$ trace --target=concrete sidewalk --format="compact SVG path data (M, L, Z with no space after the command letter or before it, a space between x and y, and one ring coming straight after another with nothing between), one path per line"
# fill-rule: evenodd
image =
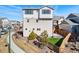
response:
M14 33L13 31L10 36L11 45L10 45L13 52L16 53L25 53L25 51L24 51L14 43L12 36ZM9 36L8 34L7 41L9 44Z

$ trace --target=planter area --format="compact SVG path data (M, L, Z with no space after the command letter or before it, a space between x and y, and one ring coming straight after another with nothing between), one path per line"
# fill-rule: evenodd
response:
M54 45L61 39L52 37L50 38L48 38L48 42L53 45Z
M59 48L63 40L63 39L52 37L50 38L48 38L48 48L55 51L55 52L59 52Z

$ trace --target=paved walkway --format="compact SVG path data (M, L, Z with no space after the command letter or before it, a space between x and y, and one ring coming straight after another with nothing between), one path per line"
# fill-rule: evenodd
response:
M12 38L13 32L12 32L10 36L11 38L10 37L11 45L10 46L13 52L16 53L25 53L25 51L24 51L15 44ZM9 36L8 34L7 41L9 44Z
M54 51L50 50L46 45L43 49L39 48L35 45L33 43L34 40L32 40L28 42L27 39L28 38L24 38L20 36L19 37L17 40L15 37L14 35L13 39L14 37L14 42L21 48L28 53L47 53L45 52L50 53L50 51L52 51L51 53L55 52Z
M41 49L38 48L34 46L29 43L25 42L27 41L22 39L23 38L19 39L15 39L14 37L14 42L21 48L26 52L29 53L39 53Z

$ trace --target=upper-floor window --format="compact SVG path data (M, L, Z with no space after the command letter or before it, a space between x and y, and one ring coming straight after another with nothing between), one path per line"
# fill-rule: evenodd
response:
M37 27L37 31L40 31L42 29L38 28Z
M33 14L33 10L25 10L25 14Z
M50 14L51 12L51 10L42 10L42 14Z

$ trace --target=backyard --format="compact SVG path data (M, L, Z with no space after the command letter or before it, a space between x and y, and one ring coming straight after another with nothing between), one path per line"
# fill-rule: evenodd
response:
M48 37L48 43L49 43L53 45L57 45L58 46L62 43L63 39L58 38L54 37L50 37L49 39Z

